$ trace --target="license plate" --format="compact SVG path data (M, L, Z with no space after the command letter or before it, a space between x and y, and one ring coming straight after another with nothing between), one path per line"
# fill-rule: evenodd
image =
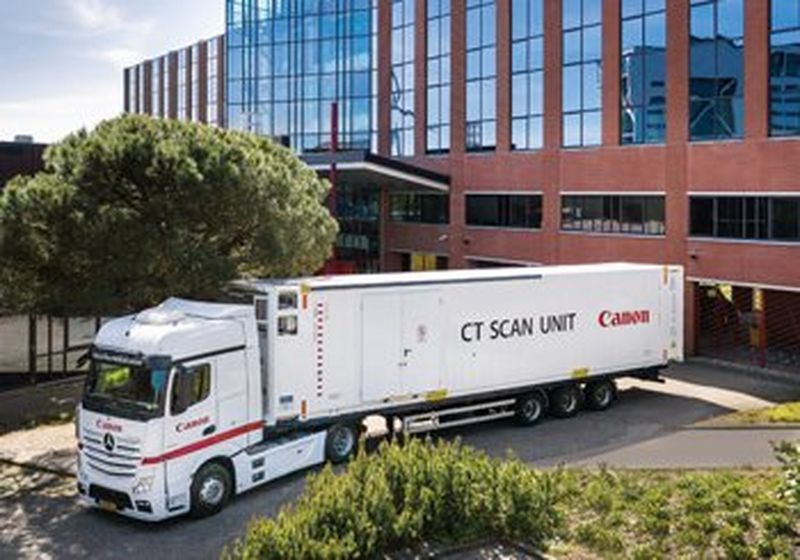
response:
M117 505L112 502L105 500L99 500L98 505L99 508L105 511L113 512L117 511Z

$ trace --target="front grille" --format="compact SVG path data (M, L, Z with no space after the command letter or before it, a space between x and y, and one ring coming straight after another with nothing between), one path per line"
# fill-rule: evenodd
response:
M92 484L89 488L89 496L95 500L113 503L118 509L133 509L132 501L126 493L101 486Z
M87 465L92 469L108 476L127 478L135 478L136 471L141 462L141 449L138 445L139 441L131 438L126 438L115 435L115 445L112 451L108 451L104 445L103 440L104 434L85 427L83 441L83 450Z

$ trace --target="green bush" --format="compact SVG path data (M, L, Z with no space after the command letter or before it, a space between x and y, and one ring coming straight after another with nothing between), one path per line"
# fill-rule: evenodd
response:
M250 523L244 537L225 552L226 557L243 559L280 558L338 558L373 557L383 552L414 545L424 541L467 542L489 537L507 538L541 548L554 536L559 522L551 476L534 471L515 459L501 461L459 444L413 440L403 446L383 443L377 452L368 457L362 453L338 476L328 467L310 477L306 491L294 507L282 510L275 519L257 518Z
M783 442L775 446L776 455L783 468L783 480L780 490L780 496L795 516L800 517L800 443Z

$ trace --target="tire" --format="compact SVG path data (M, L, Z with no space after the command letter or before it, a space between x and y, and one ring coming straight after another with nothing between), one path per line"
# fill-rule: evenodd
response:
M547 399L544 393L539 391L520 396L515 403L515 414L514 418L517 424L521 426L531 426L537 423L544 415L547 409Z
M616 398L616 386L613 380L607 379L601 379L587 384L584 389L584 397L587 407L592 410L599 411L605 410L611 406Z
M233 490L232 477L228 469L220 463L211 462L204 465L195 474L191 487L191 514L195 517L201 518L216 514L224 508L230 499Z
M329 428L326 436L325 449L326 457L331 463L338 464L343 463L350 459L356 452L358 443L359 431L354 424L337 423Z
M577 385L571 384L553 389L550 393L549 404L549 408L552 415L558 418L566 418L574 416L580 410L582 398L582 393Z

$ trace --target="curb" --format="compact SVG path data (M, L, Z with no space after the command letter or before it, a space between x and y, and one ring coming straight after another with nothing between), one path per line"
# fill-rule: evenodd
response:
M800 383L800 372L794 373L786 371L767 368L762 368L757 366L727 361L722 359L699 356L691 356L685 360L685 363L692 364L692 363L723 368L730 370L749 374L766 380L783 384L790 384L795 385Z

